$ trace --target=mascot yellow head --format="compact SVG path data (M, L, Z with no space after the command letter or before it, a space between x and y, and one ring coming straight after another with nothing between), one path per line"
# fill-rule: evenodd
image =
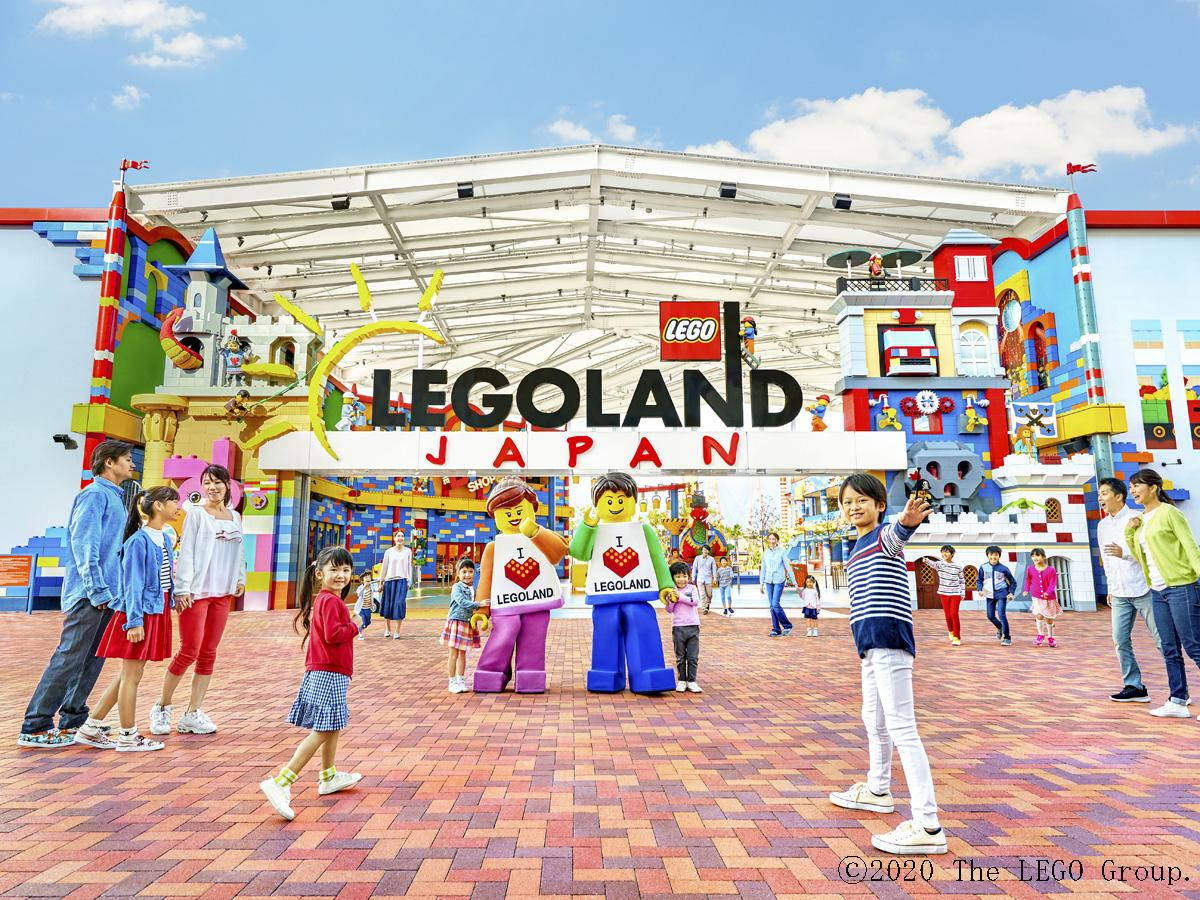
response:
M507 477L497 482L490 491L486 503L486 511L494 517L498 531L503 534L511 534L536 532L536 494L523 480L513 477Z
M603 522L618 523L631 521L637 507L637 485L632 476L623 472L609 472L595 479L592 488L592 499L598 519Z

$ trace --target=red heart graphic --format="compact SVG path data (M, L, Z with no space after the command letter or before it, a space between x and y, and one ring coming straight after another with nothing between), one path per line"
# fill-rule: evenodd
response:
M540 572L540 565L536 559L527 558L519 562L515 559L508 560L504 567L504 574L509 580L524 589L528 588L537 577Z
M604 565L622 578L638 566L639 556L635 550L628 547L620 549L610 547L601 555Z

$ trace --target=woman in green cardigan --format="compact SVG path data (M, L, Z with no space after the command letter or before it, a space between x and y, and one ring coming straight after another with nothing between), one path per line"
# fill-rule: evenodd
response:
M1182 652L1200 666L1200 550L1186 519L1174 506L1163 490L1163 479L1156 471L1146 468L1138 471L1129 480L1130 493L1135 501L1144 507L1143 515L1131 519L1126 530L1127 541L1133 556L1142 567L1151 589L1154 619L1159 632L1169 682L1170 700L1150 713L1162 717L1191 718L1187 708L1189 696Z

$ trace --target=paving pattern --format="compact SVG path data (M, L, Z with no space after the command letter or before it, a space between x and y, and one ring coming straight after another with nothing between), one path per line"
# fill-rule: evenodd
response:
M556 619L551 623L550 690L542 696L447 694L439 620L411 620L401 641L384 641L376 624L358 650L349 724L340 741L339 767L364 773L358 790L318 798L312 765L294 790L295 822L283 822L262 802L256 783L286 760L302 733L283 722L302 673L303 656L285 613L235 613L223 644L207 710L222 730L215 736L171 735L166 751L126 755L74 747L56 751L22 750L14 745L22 710L58 635L58 616L6 614L0 634L0 723L7 738L0 745L0 894L25 897L442 896L450 897L831 896L934 894L1030 896L1041 893L1200 897L1200 720L1150 718L1147 705L1110 703L1106 694L1119 687L1106 614L1070 614L1058 650L1033 648L1029 617L1017 615L1018 644L1001 648L980 613L965 615L965 645L949 647L939 612L919 612L916 684L921 730L931 758L951 854L894 874L912 881L850 883L838 865L846 857L888 861L868 841L903 820L907 804L888 817L838 810L825 797L863 776L866 752L859 706L858 667L845 619L825 621L820 638L767 638L764 620L704 618L699 674L706 693L651 697L589 695L583 688L591 630L587 619ZM1105 881L1104 860L1129 865L1179 866L1189 882ZM1166 675L1143 629L1135 643L1154 700L1163 700ZM1082 863L1082 880L1037 880L1037 858ZM150 666L141 689L142 728L164 667ZM958 860L980 866L979 881L959 879ZM897 760L897 795L907 797Z

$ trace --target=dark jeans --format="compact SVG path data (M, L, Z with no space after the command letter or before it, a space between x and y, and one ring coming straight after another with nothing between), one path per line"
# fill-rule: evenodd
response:
M1200 668L1200 584L1190 584L1152 591L1154 617L1161 644L1161 649L1166 666L1171 702L1185 704L1189 697L1185 668L1181 651L1187 654Z
M699 646L699 625L682 625L672 627L672 633L675 655L677 663L677 677L680 682L695 682L697 673Z
M60 640L27 707L21 733L29 734L51 730L56 712L60 717L60 729L74 729L82 725L88 717L87 700L99 676L105 660L95 655L112 614L109 608L95 608L87 598L82 598L65 613Z
M792 629L792 624L783 610L781 600L785 582L774 583L766 582L765 587L769 601L772 620L772 632L780 632L784 629Z
M1006 614L1007 603L1009 598L1006 594L1003 598L994 599L990 598L986 600L987 618L1001 632L1004 639L1011 639L1010 630Z

